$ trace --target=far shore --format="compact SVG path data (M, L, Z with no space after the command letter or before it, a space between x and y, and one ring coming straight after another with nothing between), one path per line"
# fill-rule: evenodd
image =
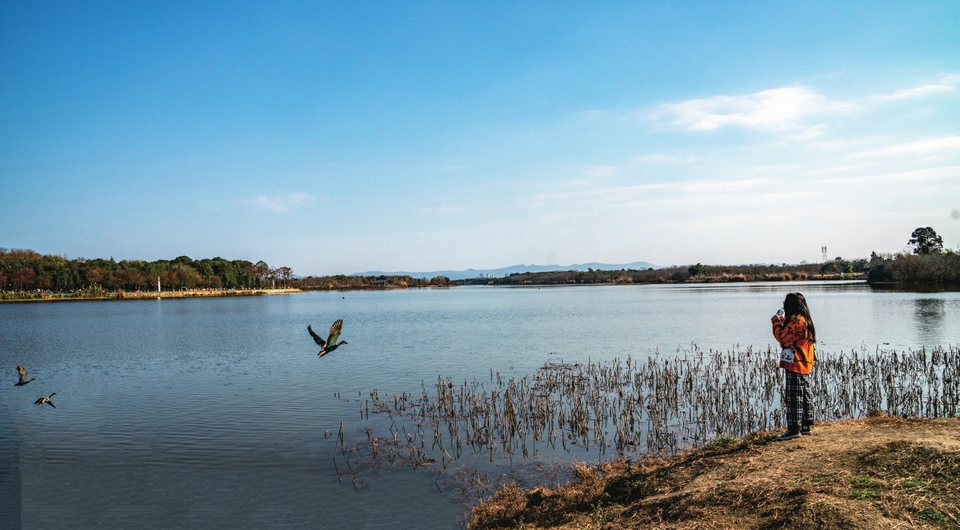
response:
M106 294L102 296L92 296L76 295L72 293L27 293L27 295L36 294L36 296L19 298L0 299L0 303L5 302L36 302L59 301L90 301L123 300L157 299L162 298L191 298L268 295L277 294L286 294L302 292L300 289L292 288L271 289L263 288L248 289L210 290L206 289L171 291L119 291Z
M754 279L745 279L737 277L720 277L708 276L688 279L684 281L576 281L564 282L540 281L527 279L510 281L511 277L496 279L482 278L459 280L443 285L410 286L391 283L383 285L334 285L282 288L200 289L159 291L111 291L97 296L76 293L40 292L30 291L18 293L10 292L0 292L0 303L9 302L83 301L196 298L289 294L316 291L328 292L401 290L427 288L448 288L460 285L474 286L557 287L612 285L681 285L727 283L749 284L779 282L870 283L875 287L890 288L930 289L935 291L956 289L950 283L928 284L916 284L900 282L883 282L871 283L861 274L825 274L796 277L766 277Z

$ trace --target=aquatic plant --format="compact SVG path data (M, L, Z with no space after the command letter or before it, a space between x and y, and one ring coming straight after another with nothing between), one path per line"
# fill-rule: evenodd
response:
M364 447L357 447L370 466L402 464L417 467L440 463L443 469L464 456L490 461L571 453L575 456L592 455L599 463L608 457L636 454L665 455L784 426L781 391L783 376L773 349L702 350L695 346L669 357L654 355L639 363L633 359L580 363L547 363L531 375L506 378L491 368L489 378L455 381L449 377L438 377L430 387L422 382L420 392L381 397L375 389L359 406L362 419L381 414L390 417L389 436L379 437L369 435ZM960 411L960 347L934 349L818 352L817 364L809 379L814 397L816 422L863 417L876 410L897 417L956 417ZM350 464L341 428L338 440L341 456Z

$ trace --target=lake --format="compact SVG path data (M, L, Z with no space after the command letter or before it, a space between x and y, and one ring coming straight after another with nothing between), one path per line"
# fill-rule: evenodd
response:
M914 292L875 289L858 282L796 282L788 283L545 287L459 287L450 289L330 292L272 296L161 300L0 304L0 365L8 376L0 388L0 520L14 528L412 528L455 528L465 505L457 501L452 476L475 465L467 457L450 464L434 450L432 466L380 466L343 478L344 453L336 457L341 421L347 446L389 429L389 417L361 413L374 391L382 397L430 390L440 376L459 382L526 376L548 363L579 363L675 356L695 345L703 350L764 349L773 344L769 321L788 291L803 292L817 327L818 351L840 352L930 348L960 343L960 293L953 291ZM344 320L342 339L349 342L323 359L305 329L309 323L321 336L338 317ZM25 365L35 382L15 388L17 364ZM56 408L34 406L34 400L52 392ZM486 469L510 470L510 462L493 461ZM563 459L548 451L542 460L552 464Z

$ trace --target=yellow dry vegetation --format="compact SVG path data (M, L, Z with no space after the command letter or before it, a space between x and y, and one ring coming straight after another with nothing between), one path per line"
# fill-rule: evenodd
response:
M938 419L900 419L874 413L869 418L815 426L813 435L778 443L771 433L755 434L740 440L720 440L703 449L668 458L646 458L636 461L619 460L597 466L577 463L573 480L557 489L537 488L527 491L510 485L472 509L468 529L507 528L617 529L634 528L736 528L960 528L960 418Z

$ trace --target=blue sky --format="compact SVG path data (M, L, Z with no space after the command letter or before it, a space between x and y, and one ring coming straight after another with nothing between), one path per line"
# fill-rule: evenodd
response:
M956 2L508 2L1 2L0 23L0 246L69 256L147 259L220 256L290 266L300 275L382 270L494 268L517 264L647 261L663 265L819 261L821 245L832 258L902 251L915 227L932 226L952 249L960 248L960 3Z

